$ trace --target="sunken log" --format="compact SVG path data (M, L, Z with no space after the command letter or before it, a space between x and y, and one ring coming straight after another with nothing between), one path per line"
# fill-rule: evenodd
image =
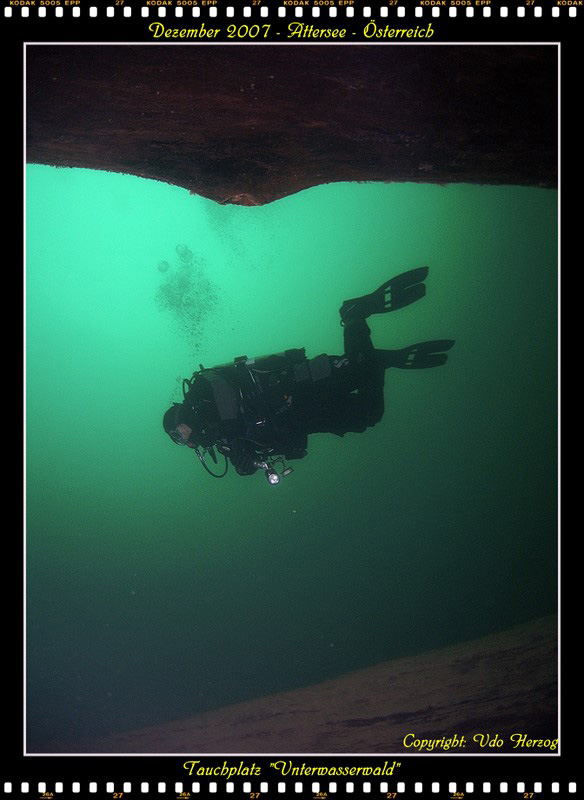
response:
M336 46L215 46L185 45L33 45L26 49L26 155L28 163L103 170L167 182L220 203L255 205L267 203L316 185L342 181L501 184L555 187L557 180L557 50L546 45Z
M237 754L286 753L359 753L363 754L412 753L502 753L529 754L557 753L558 720L557 623L555 616L548 616L481 638L404 658L388 661L311 686L282 692L139 730L49 745L51 752L132 753L214 753Z

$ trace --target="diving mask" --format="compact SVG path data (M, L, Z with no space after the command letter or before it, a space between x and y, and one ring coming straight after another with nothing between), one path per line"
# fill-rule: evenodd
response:
M182 423L173 430L168 433L170 437L174 443L180 446L186 446L191 436L192 432L189 426Z

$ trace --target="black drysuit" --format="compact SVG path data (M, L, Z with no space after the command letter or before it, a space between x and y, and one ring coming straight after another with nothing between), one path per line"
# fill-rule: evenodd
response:
M279 356L273 356L258 360L256 369L252 366L254 387L261 383L261 392L246 392L245 383L250 377L247 372L238 374L236 366L203 371L193 382L185 400L185 409L197 407L197 420L189 421L192 427L202 428L202 445L215 445L229 458L240 475L252 474L257 468L254 463L269 455L281 455L288 459L302 458L306 453L308 435L314 433L331 433L341 436L349 432L362 432L380 421L384 412L384 351L376 351L371 341L369 327L364 319L344 326L344 354L335 356L324 354L309 360L299 350L285 352L301 354L292 365L288 358L279 369L262 369L267 364L273 367ZM232 392L239 374L244 388L231 398L225 391ZM221 370L229 369L229 380L222 381ZM201 427L202 414L206 420Z

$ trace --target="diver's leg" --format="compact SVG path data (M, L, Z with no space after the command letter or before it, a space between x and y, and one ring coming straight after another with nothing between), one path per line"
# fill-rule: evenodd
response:
M351 364L358 364L364 362L369 362L373 363L375 358L375 351L371 339L371 332L367 322L363 319L359 319L345 325L343 332L344 346L345 355Z
M330 432L340 435L350 432L360 433L373 426L381 420L384 412L384 381L385 369L378 367L372 367L368 375L358 382L353 390L341 379L337 385L337 392L324 412L306 420L307 433L315 433ZM350 368L344 367L340 372Z
M371 331L366 321L362 319L351 322L344 327L344 347L347 364L345 368L347 376L350 376L352 393L346 395L343 411L345 418L350 421L350 430L359 432L378 423L384 414L384 379L385 367L379 364L371 339Z
M357 398L361 401L364 417L366 421L367 427L371 427L378 423L382 418L385 410L384 403L384 388L385 370L376 366L371 366L368 372L356 394Z
M375 357L377 361L385 369L392 367L403 369L419 369L440 366L447 362L448 355L445 351L449 350L454 344L454 340L436 340L419 343L399 350L391 350L375 349Z

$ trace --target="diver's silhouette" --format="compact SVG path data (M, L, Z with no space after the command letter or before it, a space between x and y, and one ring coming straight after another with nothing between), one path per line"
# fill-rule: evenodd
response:
M184 402L174 404L163 416L163 428L175 443L193 448L205 468L216 477L223 477L230 461L241 476L263 469L270 483L278 483L280 478L293 470L285 465L285 459L303 458L307 452L307 436L313 433L331 433L341 436L349 432L362 432L378 423L384 414L384 375L387 368L418 369L443 365L454 340L425 341L399 350L374 349L366 320L371 314L391 312L411 304L425 296L428 267L421 267L396 276L368 295L344 301L339 311L344 332L344 354L337 356L322 354L307 360L304 348L287 350L283 353L256 358L238 357L233 363L210 368L203 367L190 378L183 381ZM216 449L226 457L224 473L214 473L205 462L206 454L217 464Z

